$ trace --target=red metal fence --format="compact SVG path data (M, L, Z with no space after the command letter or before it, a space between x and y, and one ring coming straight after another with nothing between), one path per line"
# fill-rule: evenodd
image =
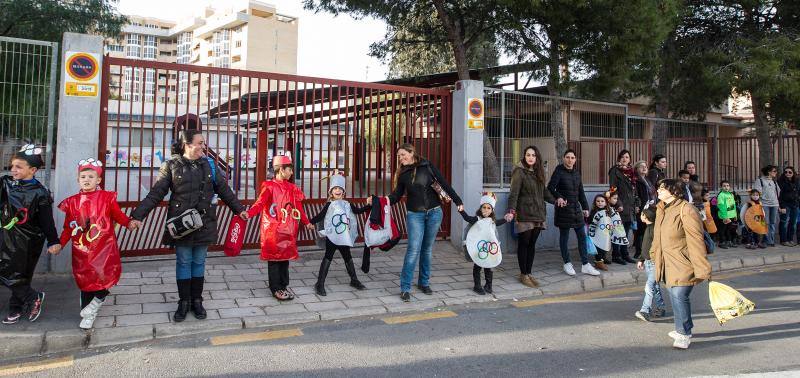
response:
M397 166L395 150L402 143L413 143L421 154L436 164L450 178L451 99L449 90L419 88L336 80L281 74L105 57L103 66L102 103L99 152L106 165L104 184L107 190L116 190L123 210L130 213L146 195L157 176L160 165L170 157L170 145L181 128L199 128L205 136L208 146L208 155L214 159L243 204L251 204L255 200L259 183L267 177L269 163L275 154L290 154L295 162L295 183L303 189L307 198L305 208L313 216L327 199L327 181L323 180L336 168L346 172L349 199L356 203L364 201L368 195L386 195L392 190L392 178ZM133 232L120 228L118 235L123 256L170 253L168 247L161 244L161 236L166 215L166 201L146 218L142 228ZM220 244L232 214L221 202L217 209ZM247 248L257 247L256 218L250 222L245 242ZM405 229L404 203L393 210L403 233ZM303 230L300 237L300 245L313 245L314 233ZM449 236L449 210L445 216L439 236Z

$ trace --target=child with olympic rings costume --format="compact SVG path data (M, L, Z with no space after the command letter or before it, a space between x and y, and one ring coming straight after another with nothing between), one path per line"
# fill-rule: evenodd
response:
M311 224L323 223L323 228L317 232L326 237L325 255L321 263L318 278L315 288L316 293L321 296L327 295L324 285L334 254L338 248L345 263L346 270L350 278L350 286L362 291L366 287L358 280L350 249L354 244L358 234L358 225L356 215L364 213L372 207L368 205L359 208L345 200L346 192L346 178L336 170L329 178L328 200L321 211L311 219Z
M257 200L246 213L240 216L246 220L261 213L260 228L261 259L267 261L268 271L269 288L275 298L281 301L292 300L295 296L288 287L289 281L289 261L298 259L297 237L300 224L304 225L308 230L313 230L314 226L309 221L303 208L304 193L291 180L293 176L293 169L291 157L283 155L276 155L273 159L274 178L263 182Z
M607 216L611 218L613 210L608 208L606 198L604 194L597 194L593 201L593 207L588 218L587 224L588 226L588 233L598 253L595 256L595 268L605 271L609 270L605 262L606 262L606 254L609 252L606 245L597 245L605 243L595 243L593 236L598 232L604 232L604 225L601 225L601 220ZM601 216L597 217L599 212Z
M15 324L25 314L31 322L36 321L41 314L45 293L32 288L32 278L44 244L47 242L49 253L57 252L61 248L52 213L52 197L48 189L35 178L35 174L44 164L41 154L42 148L26 144L20 151L15 153L11 160L11 175L0 177L0 235L0 282L11 290L8 308L8 315L2 320L2 324Z
M502 218L496 221L494 209L496 202L496 198L493 193L489 192L483 195L480 200L480 206L475 216L470 216L463 210L459 212L464 220L471 225L473 225L482 219L489 218L493 220L496 234L496 227L507 223L506 219ZM473 291L480 295L491 294L493 291L492 287L493 275L492 268L485 268L481 268L476 262L473 266L473 276L474 284ZM488 254L499 250L499 245L486 241L479 248L479 254L483 253ZM480 272L483 269L486 283L484 286L481 286Z
M121 275L121 266L120 255L115 234L115 223L133 230L139 225L133 221L120 209L115 192L100 190L99 186L102 180L103 166L101 162L93 158L80 160L77 170L78 175L79 193L64 199L57 207L66 214L60 242L63 247L71 242L72 248L72 270L76 283L81 291L80 303L81 309L80 314L82 319L79 325L80 329L91 329L98 313L111 287L117 284Z

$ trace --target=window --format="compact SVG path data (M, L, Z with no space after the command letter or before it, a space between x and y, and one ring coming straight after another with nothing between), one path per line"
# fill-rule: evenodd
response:
M242 45L242 41L238 40L235 43L235 47L240 48Z
M708 136L708 125L699 123L675 121L669 121L667 138L704 138Z
M581 129L580 134L581 137L596 138L601 138L624 139L624 115L611 113L589 112L580 112L580 125Z
M157 47L156 40L155 36L144 36L144 42L143 59L151 60L155 60Z

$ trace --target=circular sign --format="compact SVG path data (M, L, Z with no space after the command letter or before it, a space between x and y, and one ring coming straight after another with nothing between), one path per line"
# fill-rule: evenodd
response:
M66 64L66 68L69 75L75 80L86 81L93 79L98 74L98 61L92 56L87 54L79 53L70 57Z
M469 102L468 109L470 116L474 118L478 118L482 117L483 113L483 104L480 100L476 99L474 99Z

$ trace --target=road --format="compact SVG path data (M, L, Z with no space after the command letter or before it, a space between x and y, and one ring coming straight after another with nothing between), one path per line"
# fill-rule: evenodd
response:
M720 326L708 307L707 284L700 285L693 294L695 330L690 350L673 350L667 333L673 329L671 317L647 324L632 317L642 301L638 287L521 302L498 302L486 305L459 307L413 317L375 318L311 324L268 332L250 330L246 333L160 342L128 348L86 352L74 355L43 358L16 372L0 367L0 375L47 368L29 376L64 377L158 376L163 377L198 376L254 376L277 375L306 376L588 376L695 376L774 372L774 376L800 376L800 322L800 290L797 285L800 264L756 270L749 270L722 275L716 279L738 289L758 306L755 312Z

